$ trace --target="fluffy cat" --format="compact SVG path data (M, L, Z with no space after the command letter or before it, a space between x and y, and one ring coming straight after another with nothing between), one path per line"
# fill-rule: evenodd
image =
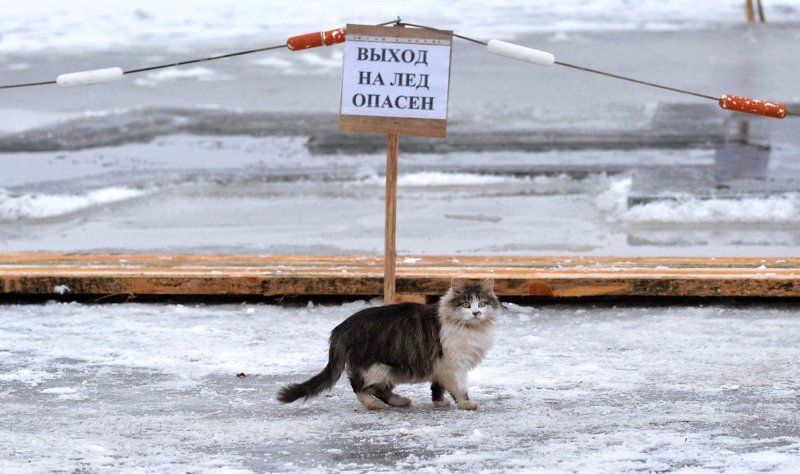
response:
M289 403L301 398L307 399L333 387L345 369L357 399L369 410L381 410L387 404L397 407L410 406L411 400L392 392L396 384L430 382L433 404L438 407L448 406L451 402L444 397L445 390L451 394L459 409L474 410L479 406L469 399L467 391L467 372L479 364L492 344L492 327L502 311L501 304L494 293L494 282L491 278L479 284L467 283L453 279L449 290L438 303L426 305L414 303L404 303L365 309L357 312L333 329L331 333L328 365L318 374L305 382L284 386L278 394L278 401Z

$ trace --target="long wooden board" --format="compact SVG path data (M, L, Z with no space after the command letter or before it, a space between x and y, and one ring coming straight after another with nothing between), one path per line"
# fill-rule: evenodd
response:
M381 295L383 290L383 259L378 256L318 256L310 255L264 256L222 255L0 253L0 295L32 296L55 295L165 295L204 296L227 295L240 296L313 295ZM604 296L671 297L800 297L800 258L610 258L493 256L399 256L397 260L397 292L401 295L433 296L443 294L452 277L483 279L495 278L497 293L502 296L570 298Z

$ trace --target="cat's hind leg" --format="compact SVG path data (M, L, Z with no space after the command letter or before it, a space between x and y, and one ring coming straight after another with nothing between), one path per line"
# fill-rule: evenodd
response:
M401 396L393 392L393 385L381 385L374 387L375 396L382 401L394 407L407 407L411 405L411 401L409 398Z
M444 387L437 381L432 381L431 387L432 399L434 406L439 407L446 407L451 404L449 400L444 397Z
M354 392L355 392L356 396L363 406L369 410L381 410L386 406L383 402L375 397L365 385L364 377L357 371L348 371L348 377Z

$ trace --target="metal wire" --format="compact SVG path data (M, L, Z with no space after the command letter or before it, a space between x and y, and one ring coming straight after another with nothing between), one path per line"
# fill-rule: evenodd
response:
M171 63L153 66L143 67L135 69L124 71L124 75L138 73L179 66L228 58L261 52L262 52L285 48L285 44L278 45L255 49L214 56Z
M554 64L604 76L636 83L643 85L659 88L685 94L716 101L719 99L712 96L693 92L677 88L662 85L629 77L571 64L558 61ZM453 36L475 43L486 46L488 43L484 41L453 33ZM443 30L423 25L418 25L410 23L402 23L405 25L433 31L445 31Z
M4 85L0 85L0 89L7 89L16 88L29 87L47 85L56 84L55 79L50 81L36 82L24 83Z
M220 55L181 61L177 62L139 68L123 71L123 75L134 74L161 69L222 59L251 54L285 48L286 44L281 44L272 46L244 51L237 52ZM0 86L0 89L6 89L39 86L57 84L55 80L50 81L34 82L4 85Z
M600 75L613 78L627 81L651 87L658 88L701 98L712 100L716 102L719 98L708 95L668 86L624 76L575 65L558 61L555 61L555 64L566 67L575 69Z
M638 84L717 102L719 98L709 95L621 75L559 61L555 61L556 65ZM125 75L138 73L222 59L286 48L286 44L281 44L267 47L183 61L139 68L123 71ZM405 22L398 16L397 19L377 24L376 26L385 26L391 24L399 26L408 26L432 31L449 33L460 39L485 46L487 42L446 30L429 26ZM36 82L4 85L0 85L0 89L6 89L39 86L56 84L55 80ZM788 116L800 116L798 112L787 112Z
M711 100L718 103L719 98L709 95L647 81L586 67L563 62L555 60L554 64L561 66L612 78L626 81L650 87L657 88L691 96ZM447 30L405 22L401 22L400 24L408 26L420 28L432 31L443 32L447 32ZM455 33L452 36L471 42L487 46L487 42ZM799 117L800 113L794 112L787 112L787 116Z
M213 56L151 66L142 67L123 71L123 75L133 74L167 68L223 59L245 55L263 52L285 48L287 44L283 44L248 50ZM58 83L54 80L48 81L0 85L0 89L5 89L52 85ZM375 26L384 26L395 23L401 22L399 16L397 19L377 24Z
M454 32L449 31L427 26L404 22L399 22L399 24L428 30L433 31L447 33L451 33L455 37L471 42L479 44L486 46L487 42L461 35Z

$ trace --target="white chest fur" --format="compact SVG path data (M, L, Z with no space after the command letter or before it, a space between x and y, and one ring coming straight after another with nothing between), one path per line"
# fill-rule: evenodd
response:
M468 328L461 325L443 324L439 334L443 351L442 364L458 371L468 371L475 367L479 364L493 344L493 338L490 330Z

